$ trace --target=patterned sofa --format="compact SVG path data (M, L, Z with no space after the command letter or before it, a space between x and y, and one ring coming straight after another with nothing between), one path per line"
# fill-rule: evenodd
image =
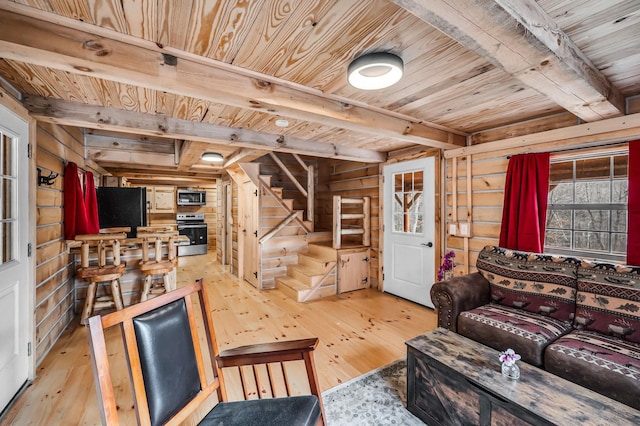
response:
M438 314L438 325L499 350L513 348L527 362L640 410L640 267L592 262L576 258L515 251L487 245L480 253L476 265L479 272L436 283L431 289L431 297Z

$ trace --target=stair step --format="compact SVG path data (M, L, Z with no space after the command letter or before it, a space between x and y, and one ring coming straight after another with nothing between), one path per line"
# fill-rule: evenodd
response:
M287 266L287 275L296 279L310 286L313 286L320 282L323 277L335 266L335 262L327 262L326 267L320 267L309 265L291 265ZM326 282L331 282L331 278L327 278Z
M336 261L335 257L331 258L327 258L318 256L312 254L298 253L298 265L308 265L316 268L323 269L328 267L331 262L335 263Z
M276 277L277 288L282 291L290 297L302 303L312 291L312 287L311 287L296 279L288 276ZM335 283L329 283L324 283L322 287L316 290L308 301L315 300L325 297L337 294Z
M281 290L290 297L295 300L299 302L303 301L305 296L311 291L311 287L307 285L296 279L289 276L282 276L276 278L276 284L277 288Z
M337 259L337 254L336 250L332 247L332 243L329 241L323 243L321 242L317 242L309 244L309 254L325 259Z
M261 173L260 178L267 186L271 187L271 183L272 177L271 175L262 175Z

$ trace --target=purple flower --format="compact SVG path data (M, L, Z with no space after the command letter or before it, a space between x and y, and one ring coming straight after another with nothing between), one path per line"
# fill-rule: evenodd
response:
M515 353L516 352L512 349L510 348L505 351L500 353L499 358L500 361L507 364L507 365L511 365L515 364L516 361L521 359L521 356Z
M453 260L455 257L454 251L449 251L444 255L442 264L439 267L437 276L439 281L444 278L445 272L452 271L455 266Z

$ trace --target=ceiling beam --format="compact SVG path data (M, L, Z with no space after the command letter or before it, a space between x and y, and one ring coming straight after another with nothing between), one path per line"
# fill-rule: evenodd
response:
M225 160L223 167L224 169L236 163L241 161L245 162L249 162L254 160L267 154L267 152L258 150L248 149L240 149L232 154L229 158Z
M0 3L0 9L6 9L0 16L0 49L4 58L89 76L205 100L275 115L294 118L372 135L396 138L418 144L444 149L458 148L466 143L465 136L420 121L400 118L393 114L352 104L277 83L268 79L249 77L224 67L212 66L178 54L166 55L161 48L151 49L95 34L94 26L85 24L79 30L77 24L72 28L62 26L60 18L51 22L7 11L10 7L5 3Z
M187 120L181 120L157 114L151 114L83 104L78 102L73 102L29 95L24 97L23 103L32 115L39 120L65 125L126 132L133 134L183 139L232 146L280 152L287 152L320 157L372 163L386 161L386 154L374 150L338 145L242 129L237 129Z
M534 0L391 0L396 4L438 29L461 44L585 121L595 121L624 114L624 98L620 93Z

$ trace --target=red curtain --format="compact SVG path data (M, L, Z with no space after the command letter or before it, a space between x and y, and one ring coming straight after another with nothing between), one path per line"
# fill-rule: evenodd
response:
M629 142L628 177L628 214L627 255L627 264L632 265L640 265L640 140L637 140Z
M502 221L499 242L499 246L511 249L541 253L544 247L544 238L547 212L549 177L549 153L537 153L535 154L524 154L513 156L509 161L507 172Z
M64 183L64 218L65 238L68 240L74 239L77 234L86 234L97 233L99 229L96 192L92 173L87 171L84 175L85 183L85 188L84 192L78 173L78 168L75 163L70 162L65 166Z

